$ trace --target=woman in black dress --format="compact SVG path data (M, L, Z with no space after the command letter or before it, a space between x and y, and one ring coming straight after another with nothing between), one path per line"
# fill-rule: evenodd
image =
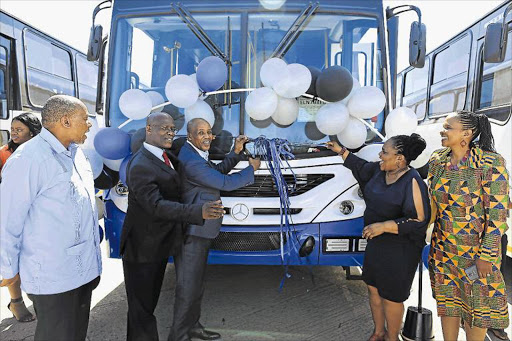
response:
M368 162L356 156L335 142L328 142L327 147L341 156L344 160L344 166L350 169L362 189L366 206L364 214L364 228L361 236L368 239L363 267L363 279L368 286L370 305L375 326L374 332L369 341L390 340L397 341L405 308L403 303L409 296L412 283L425 241L425 236L430 216L430 208L427 188L418 172L409 166L410 162L416 159L426 147L425 141L416 133L410 136L402 135L392 137L383 144L382 150L379 154L380 162Z

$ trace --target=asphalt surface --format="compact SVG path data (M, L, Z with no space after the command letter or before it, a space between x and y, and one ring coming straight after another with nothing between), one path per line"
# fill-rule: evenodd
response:
M225 341L295 340L367 340L372 333L373 327L366 288L362 281L345 279L345 272L340 267L313 267L314 283L308 267L290 267L291 278L286 280L283 290L279 292L279 284L283 275L283 268L278 266L229 266L213 265L208 267L206 288L201 321L205 326L221 333ZM104 258L104 269L101 283L94 293L88 335L89 341L118 340L125 340L127 305L120 260ZM173 264L168 264L159 303L156 312L161 340L166 340L171 326L175 281ZM8 298L7 290L2 289L0 340L33 340L35 323L17 323L5 308ZM424 270L423 282L424 293L423 298L424 306L432 310L434 314L434 329L437 341L442 339L440 324L435 312L435 302L431 297L427 274ZM416 277L410 299L405 304L406 308L415 305L417 300L417 279ZM506 272L509 289L512 282L512 262L508 263ZM465 339L462 329L458 338Z

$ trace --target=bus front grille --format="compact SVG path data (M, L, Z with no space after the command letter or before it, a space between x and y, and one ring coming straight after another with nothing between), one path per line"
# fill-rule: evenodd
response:
M256 175L254 183L239 189L227 192L221 192L221 196L228 197L280 197L271 175ZM286 174L284 177L290 191L290 196L296 196L304 193L310 190L334 177L334 174L296 174L295 176ZM295 185L295 190L293 191L294 183Z
M245 252L252 251L267 251L278 250L280 247L280 232L225 232L221 231L217 237L212 241L212 245L210 249L221 251ZM283 236L284 243L286 243L286 236Z

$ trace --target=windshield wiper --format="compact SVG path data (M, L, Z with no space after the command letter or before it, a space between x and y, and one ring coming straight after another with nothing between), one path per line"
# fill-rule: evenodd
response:
M277 57L278 58L282 58L286 53L302 32L302 29L305 25L310 16L316 11L320 4L317 1L314 5L310 2L302 11L290 27L276 48L273 52L270 57L271 58Z
M207 34L201 26L194 18L190 12L180 3L175 4L171 2L171 6L177 14L189 28L194 34L209 51L213 55L218 57L222 59L226 64L230 66L232 65L231 61L213 41Z

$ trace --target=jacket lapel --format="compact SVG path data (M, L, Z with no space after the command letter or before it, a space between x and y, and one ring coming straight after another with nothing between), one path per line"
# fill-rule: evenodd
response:
M168 166L161 160L159 159L154 155L146 149L143 147L142 146L142 151L145 156L153 163L162 170L166 172L168 172L172 174L177 174L175 170Z

